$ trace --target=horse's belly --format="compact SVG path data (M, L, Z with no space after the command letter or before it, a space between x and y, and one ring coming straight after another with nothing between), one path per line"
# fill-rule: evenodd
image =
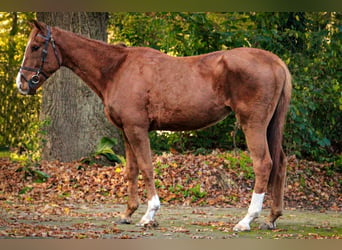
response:
M177 110L170 110L162 109L150 117L150 130L168 130L173 131L194 130L204 128L213 125L223 119L229 114L230 110L228 107L224 107L218 108L216 107L211 109Z

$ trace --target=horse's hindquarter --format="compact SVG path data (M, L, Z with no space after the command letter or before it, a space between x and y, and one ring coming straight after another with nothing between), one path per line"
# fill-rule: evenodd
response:
M283 67L284 65L278 57L272 53L264 50L251 48L239 48L228 51L225 55L224 60L226 64L227 78L224 86L227 103L234 111L237 115L240 118L258 115L258 118L265 119L268 114L273 114L275 108L278 102L285 80L285 71Z

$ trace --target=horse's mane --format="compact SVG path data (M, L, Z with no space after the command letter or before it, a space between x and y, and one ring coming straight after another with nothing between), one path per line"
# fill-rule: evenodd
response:
M114 45L116 47L125 48L129 47L125 44L126 43L120 42Z
M59 29L57 30L61 31L65 32L71 36L75 36L84 40L88 41L92 44L97 44L102 46L106 46L114 48L125 48L128 46L125 43L121 42L117 44L110 44L105 41L95 39L87 37L87 36L80 34L74 33L70 31L66 30L56 27L54 28Z

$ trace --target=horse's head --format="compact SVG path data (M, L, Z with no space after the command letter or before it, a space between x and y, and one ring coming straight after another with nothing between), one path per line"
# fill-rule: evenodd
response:
M33 29L31 32L27 46L25 51L24 58L16 79L17 86L19 90L22 94L28 94L32 95L36 93L37 88L39 88L47 78L60 68L61 64L61 60L60 53L54 42L51 31L51 28L45 24L34 20L32 23Z

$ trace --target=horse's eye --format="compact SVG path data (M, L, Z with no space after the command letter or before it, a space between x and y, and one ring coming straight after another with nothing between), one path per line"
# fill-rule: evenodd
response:
M32 51L36 51L41 47L37 46L33 46L31 47Z

